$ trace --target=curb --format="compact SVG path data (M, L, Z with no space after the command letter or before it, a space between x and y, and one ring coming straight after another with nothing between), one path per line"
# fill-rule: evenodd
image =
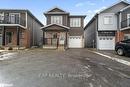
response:
M99 52L95 51L88 50L88 51L96 54L110 59L123 64L129 66L130 66L130 62L125 60L113 57L112 57L108 55L103 54Z

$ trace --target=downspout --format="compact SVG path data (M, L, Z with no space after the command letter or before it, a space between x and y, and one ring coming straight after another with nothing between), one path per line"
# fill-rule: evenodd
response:
M35 34L34 30L35 32L34 27L34 19L32 19L32 34L33 42L33 46L35 46L35 36L33 35Z
M119 39L117 39L119 43L120 39L120 33L121 25L122 15L120 11L119 16L119 26L118 33L118 37L117 38Z
M96 21L97 26L96 33L96 43L95 41L96 45L96 49L98 50L98 13L97 15L97 19L96 17L97 23Z

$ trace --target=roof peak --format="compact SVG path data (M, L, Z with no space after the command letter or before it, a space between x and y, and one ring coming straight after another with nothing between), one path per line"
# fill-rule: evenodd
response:
M106 8L101 10L102 11L97 12L97 14L99 14L104 11L118 4L122 2L127 4L130 5L130 3L126 0L119 0L119 1L114 3Z
M68 13L68 12L57 6L54 7L45 12L46 13L53 12L57 12ZM55 10L57 11L54 11Z

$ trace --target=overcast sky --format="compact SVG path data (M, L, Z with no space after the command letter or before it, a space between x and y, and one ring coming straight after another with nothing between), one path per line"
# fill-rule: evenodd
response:
M77 15L87 15L86 19L85 20L85 24L91 19L94 14L100 10L105 8L109 6L114 3L118 2L120 0L1 0L1 3L0 8L7 8L12 9L10 8L17 9L27 9L31 11L43 24L45 24L45 20L46 21L44 16L43 13L44 12L56 6L61 8L66 11L70 12L70 14Z

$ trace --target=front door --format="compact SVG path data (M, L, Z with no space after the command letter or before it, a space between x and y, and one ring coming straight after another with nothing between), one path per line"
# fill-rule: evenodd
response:
M12 44L12 40L13 32L6 32L6 45L8 45Z
M60 45L64 45L65 41L65 33L60 33L59 39L59 43Z

